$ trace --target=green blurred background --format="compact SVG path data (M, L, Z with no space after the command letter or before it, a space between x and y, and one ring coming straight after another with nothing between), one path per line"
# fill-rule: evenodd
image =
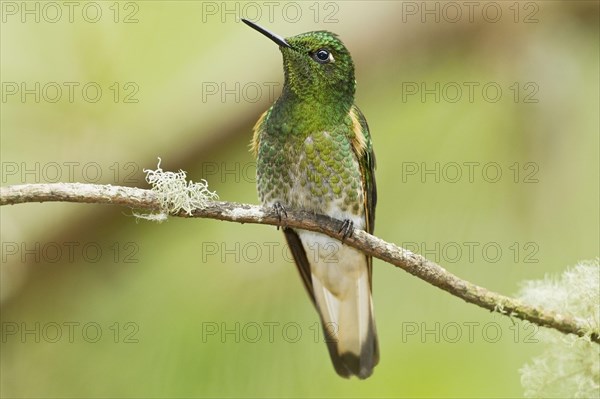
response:
M63 181L147 187L142 168L154 168L160 156L163 170L186 170L193 182L205 178L222 200L257 203L253 160L247 147L254 122L282 88L281 56L273 43L239 22L237 16L250 18L284 36L322 28L338 33L354 56L358 84L356 101L369 120L377 156L378 205L376 235L422 253L459 276L500 293L515 294L521 281L560 271L579 260L599 256L599 37L598 2L422 2L372 1L271 3L168 1L44 3L3 1L1 41L2 108L1 113L2 185ZM0 394L12 397L521 397L519 368L542 350L535 327L474 307L385 263L374 261L374 298L382 360L370 380L343 380L334 373L311 306L284 245L282 235L274 227L171 218L167 223L136 222L131 210L114 206L48 203L0 208L2 241Z

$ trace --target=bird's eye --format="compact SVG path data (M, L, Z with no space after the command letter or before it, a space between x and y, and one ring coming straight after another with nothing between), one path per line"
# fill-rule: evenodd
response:
M316 56L319 61L327 61L329 57L329 52L325 50L319 50L318 52L317 50Z
M325 64L330 62L334 60L330 52L324 49L320 49L313 53L313 58L318 62L322 64Z

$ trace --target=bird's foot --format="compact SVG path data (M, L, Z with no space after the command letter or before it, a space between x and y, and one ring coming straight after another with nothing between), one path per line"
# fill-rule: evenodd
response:
M345 239L352 236L353 235L354 227L354 223L353 221L349 219L345 219L342 224L341 228L337 231L342 235L341 239L342 243L343 243Z
M282 215L284 215L287 219L287 212L284 206L279 202L275 202L273 205L273 208L277 214L279 221L280 225L276 227L278 231L281 225L282 227Z

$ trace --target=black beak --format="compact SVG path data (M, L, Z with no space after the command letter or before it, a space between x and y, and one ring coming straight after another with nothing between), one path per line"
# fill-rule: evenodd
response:
M277 44L282 47L292 48L291 47L287 42L286 42L284 38L271 32L249 20L242 18L242 21L249 26L269 38Z

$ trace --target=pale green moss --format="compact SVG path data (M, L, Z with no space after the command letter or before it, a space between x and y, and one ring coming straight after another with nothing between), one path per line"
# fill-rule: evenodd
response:
M159 214L141 215L135 215L138 217L150 220L161 221L166 219L166 215L177 213L183 210L190 216L194 210L204 208L210 203L218 199L218 195L214 192L208 190L207 182L204 180L195 183L186 179L186 172L182 170L178 172L163 171L160 166L161 160L160 157L156 170L144 169L146 176L146 181L152 185L152 190L156 193L160 203L161 212Z
M525 397L596 398L600 397L600 345L590 340L590 334L600 332L600 271L598 260L582 262L567 270L558 278L547 277L543 280L525 282L519 296L524 302L563 314L572 316L583 321L586 327L584 337L579 337L572 334L566 335L556 331L547 329L540 330L540 339L547 344L546 351L520 369L522 383Z

